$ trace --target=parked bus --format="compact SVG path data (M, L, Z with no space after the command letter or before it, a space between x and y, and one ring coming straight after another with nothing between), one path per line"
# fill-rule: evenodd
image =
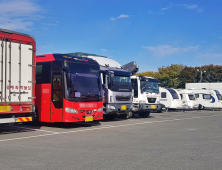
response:
M36 55L36 105L37 107L35 117L34 116L35 121L46 122L73 122L84 121L86 122L95 120L99 120L103 119L102 87L100 75L100 68L98 63L94 60L89 58L85 58L64 54L47 54L43 55Z
M0 29L0 123L8 123L23 122L32 121L32 114L35 110L35 100L34 102L35 94L35 58L36 44L35 39L33 36L4 29Z

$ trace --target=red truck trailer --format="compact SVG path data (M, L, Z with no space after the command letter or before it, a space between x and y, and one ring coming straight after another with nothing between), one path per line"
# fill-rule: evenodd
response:
M43 55L37 55L36 58L36 113L33 118L35 123L36 121L45 122L76 122L83 121L87 122L95 120L99 120L103 119L103 102L102 87L100 75L100 67L98 63L94 60L89 58L72 56L73 55L61 54L47 54Z
M29 35L11 31L3 29L0 29L0 123L6 123L23 122L32 121L32 116L35 111L35 61L35 55L36 47L35 38Z

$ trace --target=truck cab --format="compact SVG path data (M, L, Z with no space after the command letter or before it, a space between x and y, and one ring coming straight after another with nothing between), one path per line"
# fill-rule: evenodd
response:
M151 110L153 110L159 112L162 110L163 105L160 104L160 97L159 92L158 79L152 78L153 77L139 76L131 76L132 85L133 91L133 100L132 109L134 114L138 114L141 117L145 117L149 116Z

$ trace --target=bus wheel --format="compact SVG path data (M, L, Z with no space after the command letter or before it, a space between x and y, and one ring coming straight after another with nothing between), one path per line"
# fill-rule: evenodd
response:
M106 115L102 115L108 120L112 120L116 118L117 116L117 114L108 114Z
M138 114L141 118L145 118L149 116L150 115L150 111L146 111L142 112L139 112Z

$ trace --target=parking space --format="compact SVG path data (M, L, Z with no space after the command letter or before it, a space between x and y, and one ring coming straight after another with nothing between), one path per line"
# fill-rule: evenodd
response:
M222 115L221 111L189 111L185 112L173 112L153 113L147 118L140 118L136 115L130 119L125 119L117 118L112 121L105 120L87 123L84 122L67 124L59 123L52 124L44 123L40 126L31 126L26 124L14 125L2 125L0 139L2 156L0 160L1 165L1 169L90 169L88 170L121 169L194 169L221 169L222 145L221 125Z
M135 115L130 119L123 119L119 117L113 120L105 120L92 122L62 123L42 123L41 126L33 126L26 124L21 124L1 125L0 134L0 141L20 140L24 140L28 138L35 138L39 137L52 136L61 134L74 133L88 131L94 131L102 129L118 128L130 126L139 126L144 124L159 123L174 121L178 121L195 119L207 117L221 116L220 111L203 111L196 110L192 111L188 111L184 112L178 111L174 111L158 113L151 113L149 117L145 118L141 118L137 115Z

